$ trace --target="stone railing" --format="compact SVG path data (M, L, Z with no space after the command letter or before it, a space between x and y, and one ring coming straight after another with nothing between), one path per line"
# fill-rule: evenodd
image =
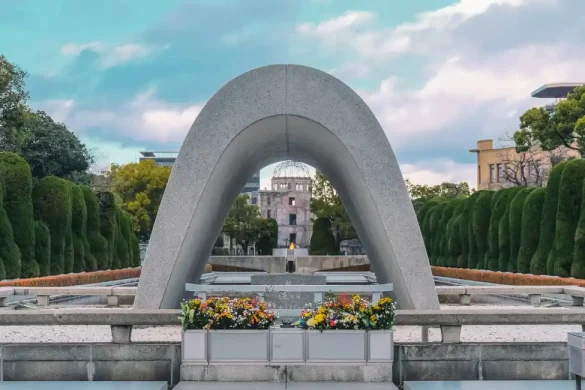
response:
M585 326L585 308L509 309L479 310L471 309L417 310L396 310L395 324L399 326L441 327L442 343L460 343L461 327L465 325L564 325L569 324ZM132 326L161 326L178 325L178 310L173 309L157 310L113 309L23 310L0 311L0 326L53 325L110 325L112 332L112 339L114 343L131 343Z
M437 295L458 295L460 304L463 305L471 305L471 295L528 295L531 304L535 305L539 304L543 295L565 295L571 298L573 306L583 306L585 295L585 288L579 287L555 286L519 286L503 285L499 286L436 286Z
M36 296L37 303L39 307L45 307L49 306L49 302L50 296L103 296L107 297L107 302L108 306L119 306L120 297L125 296L136 296L137 287L98 287L72 286L70 287L4 287L0 288L0 307L5 306L6 298L10 296Z

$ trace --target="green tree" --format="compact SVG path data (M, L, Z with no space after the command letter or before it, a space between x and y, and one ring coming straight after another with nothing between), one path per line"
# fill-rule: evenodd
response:
M506 193L506 195L502 195L501 201L506 203L504 204L505 210L499 223L498 230L498 243L499 247L498 260L498 270L503 271L508 271L510 259L511 247L510 222L510 210L512 201L516 195L521 189L521 187L513 187L511 188L504 189L500 191Z
M471 190L468 183L464 182L458 183L451 183L447 182L437 185L414 184L407 178L405 182L407 189L410 195L411 199L416 200L425 200L423 201L434 199L440 201L467 197L471 195Z
M571 160L567 165L563 171L560 184L555 237L554 245L549 255L550 261L554 261L554 275L564 277L570 276L571 269L575 244L575 234L579 219L583 184L585 176L585 160Z
M440 250L441 238L442 236L440 232L442 227L441 224L443 210L447 207L448 202L443 202L432 208L429 212L431 214L430 225L429 231L431 236L430 240L431 248L431 255L429 259L431 265L438 265L438 261L440 254Z
M453 216L447 225L447 246L448 252L446 265L450 267L458 267L458 261L462 252L461 246L460 231L461 217L465 204L463 199L453 201L451 202L456 202Z
M488 236L490 229L490 223L492 208L491 209L492 198L494 195L494 191L481 191L473 207L472 220L473 239L477 247L477 262L470 258L470 262L474 263L477 269L487 269L487 265L485 261L488 249Z
M422 207L417 215L417 217L423 238L428 257L430 258L431 254L430 252L431 248L430 239L431 241L430 222L431 219L430 214L430 210L439 203L439 201L431 200L424 203L426 204Z
M526 151L535 146L546 151L550 151L560 146L575 150L583 156L585 151L585 85L574 89L564 100L557 103L552 114L541 107L528 109L520 118L520 129L514 133L514 140L518 151Z
M112 165L110 173L113 192L120 196L122 201L121 208L126 211L132 216L134 228L133 229L141 239L149 239L156 217L171 171L170 167L157 166L154 160L147 159L136 163L132 163L120 166L116 165Z
M35 259L39 266L39 274L42 276L46 276L50 275L50 267L51 245L49 227L48 229L47 225L40 221L35 221Z
M509 210L509 228L510 250L508 265L508 272L518 272L518 256L521 244L522 226L522 221L523 213L527 198L534 189L535 188L521 188L512 199Z
M222 230L226 235L238 245L240 245L245 254L248 252L248 248L253 244L258 241L262 233L262 225L265 220L261 217L257 206L250 203L248 194L239 194L226 219Z
M110 192L100 192L98 195L99 202L100 230L101 235L106 239L108 252L107 255L107 262L101 265L106 268L100 268L101 270L114 269L119 268L119 263L116 252L115 240L117 235L117 225L115 211L115 205L114 194Z
M18 146L23 142L21 132L18 130L23 126L24 118L25 105L28 98L28 93L25 89L25 81L26 73L16 65L8 61L5 56L0 55L0 151L8 151L13 152L18 150Z
M4 152L0 152L0 179L5 190L4 197L4 207L12 226L15 243L18 245L21 255L21 264L14 264L15 269L7 270L8 274L26 278L39 276L39 266L34 257L35 246L34 223L32 200L32 180L30 168L24 159L14 153Z
M548 264L549 255L554 245L554 240L556 228L556 218L558 206L559 191L562 174L568 162L564 161L555 166L552 170L547 184L545 200L543 205L542 216L540 223L538 247L531 262L530 272L536 275L547 274L552 275L554 271L554 258Z
M75 249L74 244L72 224L73 220L73 200L72 187L75 183L65 180L68 186L70 202L70 209L66 223L65 230L65 238L64 261L64 273L69 273L73 272L73 270L75 259Z
M256 252L260 255L272 255L272 249L277 247L278 233L278 228L277 221L271 218L263 218L260 224L260 236L255 246L256 248ZM222 245L223 248L223 242Z
M129 267L130 261L129 245L127 240L124 223L124 218L122 210L116 207L115 209L116 223L116 238L115 242L116 248L116 256L118 260L117 269L125 268Z
M72 206L72 234L74 253L74 260L72 268L72 272L83 272L92 267L90 266L96 261L88 258L92 256L91 252L86 254L86 248L90 248L86 235L87 225L87 207L85 202L84 195L80 187L72 183L71 184ZM85 264L87 259L90 264Z
M486 253L484 262L486 269L493 271L499 270L499 253L500 249L499 242L499 229L500 221L504 214L507 208L509 192L502 190L495 192L491 200L491 210L488 237L488 250Z
M439 235L439 241L437 261L436 265L441 266L447 266L448 246L448 222L452 219L456 205L456 200L448 201L445 207L444 207L439 221L438 228L435 233L435 234Z
M470 260L471 256L476 257L477 247L473 239L473 246L470 239L472 232L472 224L471 226L473 208L479 193L476 192L464 200L464 205L461 214L461 218L459 224L459 237L461 248L461 254L457 260L457 268L474 268L477 264L471 264Z
M70 226L71 214L71 199L69 185L67 181L53 176L49 176L38 181L33 188L33 208L36 220L40 220L46 224L49 229L50 235L51 252L50 259L50 270L52 275L64 274L65 258L65 240L67 227Z
M358 238L357 234L349 216L338 194L331 184L323 174L316 172L315 177L312 182L311 186L312 190L312 194L310 206L310 210L316 219L321 218L326 218L330 220L332 232L336 240L337 247L339 247L341 241L345 240Z
M329 219L325 218L318 218L313 225L313 233L311 237L309 253L312 255L339 255L339 250L336 241L331 232L331 224Z
M585 197L582 193L581 201L581 205L580 216L575 234L575 241L574 248L573 259L570 271L570 276L575 278L584 279L585 277ZM582 191L585 191L585 184L582 189Z
M4 192L2 183L0 183L0 280L8 278L12 279L15 276L10 276L7 273L5 268L14 269L13 264L20 264L20 251L14 241L13 233L9 218L4 209L3 202Z
M540 229L546 192L546 188L538 188L529 194L526 198L522 212L522 220L520 247L518 254L517 267L517 272L524 273L534 273L532 262L537 249L540 235Z
M100 213L98 197L89 186L80 185L80 188L83 194L87 213L86 232L87 242L89 246L89 250L85 250L86 255L85 260L86 270L91 271L107 269L109 262L109 258L108 243L104 236L100 234Z

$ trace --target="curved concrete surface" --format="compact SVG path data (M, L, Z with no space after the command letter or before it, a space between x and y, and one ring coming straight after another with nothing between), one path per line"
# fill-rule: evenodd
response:
M225 217L247 179L262 167L284 159L303 161L315 167L327 176L339 193L362 241L380 283L393 283L399 307L405 309L433 309L439 307L429 264L416 218L395 156L383 131L371 110L351 88L330 75L312 68L294 65L273 65L252 70L230 81L213 96L199 114L184 141L170 177L153 230L142 271L135 303L135 308L175 308L184 294L184 284L200 277Z

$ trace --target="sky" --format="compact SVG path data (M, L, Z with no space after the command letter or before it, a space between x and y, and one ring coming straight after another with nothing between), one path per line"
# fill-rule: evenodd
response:
M229 80L253 68L274 63L302 64L329 72L351 86L369 104L381 124L397 156L404 176L423 184L467 181L474 187L476 180L475 156L470 151L479 139L493 138L497 143L517 129L519 116L530 107L548 103L529 94L546 82L585 82L585 1L581 0L256 0L172 0L158 1L0 0L0 53L28 72L27 85L31 95L30 106L43 110L64 123L81 138L97 157L96 170L104 169L111 163L137 162L140 150L178 150L194 119L210 97ZM273 166L261 170L262 187L268 186Z

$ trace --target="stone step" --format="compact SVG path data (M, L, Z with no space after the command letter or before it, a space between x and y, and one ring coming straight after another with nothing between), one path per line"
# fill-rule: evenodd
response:
M397 387L391 383L364 383L348 382L344 383L338 382L283 382L279 383L269 382L193 382L181 381L178 385L174 387L174 390L267 390L313 390L311 389L325 390L397 390Z
M518 380L514 381L499 380L495 381L404 381L404 390L491 390L495 389L502 390L573 390L577 387L575 381L567 380Z
M169 383L162 381L155 382L145 381L58 381L0 381L0 390L77 390L81 389L86 390L167 390Z

